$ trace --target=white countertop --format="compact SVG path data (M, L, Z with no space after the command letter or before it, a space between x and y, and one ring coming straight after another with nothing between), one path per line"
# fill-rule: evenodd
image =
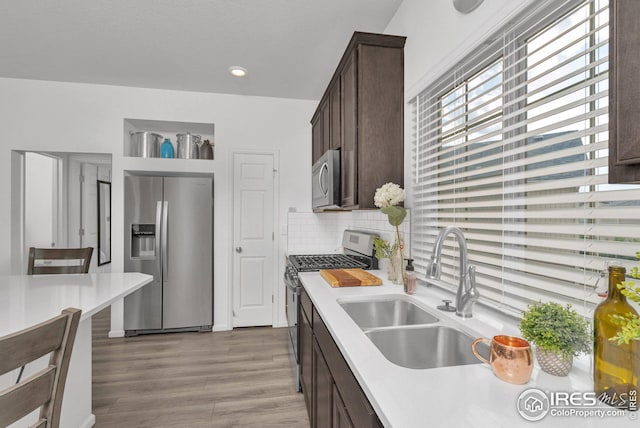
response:
M397 366L386 359L338 303L336 299L357 300L368 297L395 294L405 295L401 286L388 283L385 271L370 271L384 280L383 286L331 288L318 273L299 273L300 278L311 299L383 424L387 427L403 428L433 426L486 428L527 426L536 427L597 427L640 426L635 412L616 417L608 416L604 418L573 416L562 417L549 415L537 422L528 422L519 415L516 405L519 394L530 388L559 392L592 391L591 356L584 356L574 362L574 366L568 377L556 377L540 371L536 361L531 381L524 385L513 385L497 379L488 365L478 364L430 369L411 369ZM454 326L476 337L491 337L497 334L520 335L516 320L478 304L474 305L473 318L463 319L455 315L435 309L445 299L455 300L455 296L437 287L418 286L418 290L414 297L420 305L427 308L445 324ZM613 410L605 405L588 409Z
M28 275L0 276L0 337L34 325L59 314L65 308L72 307L82 309L81 320L87 319L117 300L122 298L152 281L152 276L140 273L100 273L96 274L50 275Z

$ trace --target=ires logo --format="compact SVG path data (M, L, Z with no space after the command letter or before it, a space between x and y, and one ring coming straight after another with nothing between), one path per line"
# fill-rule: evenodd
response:
M609 396L604 394L598 395L594 392L543 391L539 389L532 388L524 391L519 395L516 405L519 414L527 421L539 421L548 415L556 417L597 417L599 418L624 416L627 412L623 409L637 410L637 391L633 390L628 393L614 394ZM629 412L629 417L635 420L636 412ZM600 402L613 407L599 407Z
M565 392L549 392L550 398L551 406L559 407L560 406L570 407L587 406L595 406L599 403L595 392L575 392L571 393Z

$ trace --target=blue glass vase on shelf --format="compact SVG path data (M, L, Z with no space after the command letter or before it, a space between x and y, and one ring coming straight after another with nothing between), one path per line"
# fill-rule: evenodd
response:
M162 144L160 150L160 157L163 158L174 158L175 156L173 144L172 144L170 139L166 138Z

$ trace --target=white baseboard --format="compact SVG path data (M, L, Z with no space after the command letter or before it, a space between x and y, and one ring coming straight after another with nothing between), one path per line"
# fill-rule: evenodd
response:
M233 329L227 325L214 325L212 329L213 332L222 331L229 331ZM273 328L281 328L288 327L287 323L285 322L281 322L283 323L277 323L272 325Z
M90 415L85 421L79 428L90 428L94 426L96 421L96 418L94 414L90 414Z
M111 330L110 332L109 330L108 337L111 338L120 338L125 337L125 331L123 330Z

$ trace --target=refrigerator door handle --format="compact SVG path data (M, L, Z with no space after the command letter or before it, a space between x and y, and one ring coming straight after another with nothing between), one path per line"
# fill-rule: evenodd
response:
M159 233L161 225L162 217L162 201L157 201L156 208L156 214L155 229L156 233L155 240L155 257L157 265L157 272L161 271L162 262L160 254L160 244L161 246L160 240L165 238Z
M168 201L163 201L162 233L162 258L163 276L163 280L166 280L168 276L168 213Z

